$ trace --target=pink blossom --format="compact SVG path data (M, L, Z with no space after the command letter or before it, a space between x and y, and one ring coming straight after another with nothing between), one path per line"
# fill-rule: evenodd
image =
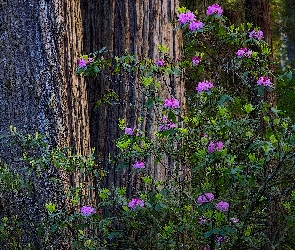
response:
M223 142L219 141L215 143L212 141L211 141L208 146L208 153L215 153L213 152L221 150L224 146Z
M92 207L87 206L83 206L80 210L81 215L87 217L95 213L95 209Z
M145 168L145 164L143 163L144 162L138 161L134 163L133 167L136 169L140 169Z
M159 127L160 132L161 131L166 131L170 129L176 128L176 124L175 124L171 122L168 123L164 124L161 124Z
M263 76L259 78L257 82L258 85L269 86L273 85L272 84L269 78L265 76Z
M212 141L211 141L208 146L208 153L214 153L215 149L215 143Z
M223 11L223 10L218 4L214 4L210 6L209 6L206 13L207 16L214 14L222 15Z
M256 31L254 30L250 32L249 37L254 39L261 40L262 40L264 36L263 31L260 30Z
M161 67L165 66L165 64L163 60L157 60L156 62L156 66Z
M246 57L250 58L252 55L252 51L246 48L243 48L239 49L236 53L237 57L239 58Z
M199 218L199 223L197 223L201 225L207 222L208 220L206 217L202 216Z
M193 31L202 29L204 25L202 22L198 21L192 21L191 23L190 21L189 28L192 32Z
M143 207L144 205L144 201L139 198L133 198L128 204L129 208L134 209L136 207L140 207L138 206Z
M220 142L216 142L215 146L215 150L217 151L221 150L224 146L223 142L219 141Z
M204 194L199 196L198 199L198 203L203 204L203 203L212 202L214 199L214 195L211 193L204 193Z
M207 91L214 87L212 83L206 80L203 82L199 82L196 88L196 89L198 92L199 93L204 92L202 91Z
M239 220L238 219L233 217L234 218L229 219L234 223L238 223Z
M185 24L190 21L194 21L195 19L195 15L191 12L187 12L185 13L181 13L179 16L179 20L180 24L183 24L181 25Z
M201 58L197 56L194 56L192 59L193 66L194 65L196 66L200 63L201 59Z
M82 58L78 60L78 66L82 68L86 67L87 63L87 61L83 58Z
M134 130L134 126L133 128L130 128L126 127L125 130L125 134L127 135L131 135L129 136L133 135Z
M165 108L170 108L175 109L180 107L179 102L177 99L171 98L169 98L165 100L164 105Z
M216 204L216 209L221 210L219 211L224 211L224 212L228 211L229 207L229 203L228 203L224 201L220 201L220 202Z

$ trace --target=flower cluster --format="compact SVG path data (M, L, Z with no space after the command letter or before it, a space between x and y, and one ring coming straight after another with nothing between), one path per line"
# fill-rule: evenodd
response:
M176 109L180 107L179 101L177 99L171 98L169 98L165 100L164 105L165 108L169 108Z
M229 203L224 201L221 201L216 204L216 209L221 210L219 211L224 211L224 212L228 211L229 207Z
M134 163L133 167L136 169L140 169L145 168L145 164L143 163L144 162L138 161Z
M259 40L259 41L263 39L264 36L263 31L260 30L256 31L254 30L250 32L249 37L255 39Z
M201 60L201 58L197 56L194 56L191 61L192 61L193 65L197 66L200 62Z
M246 48L243 48L239 49L236 53L237 57L239 58L246 57L251 58L252 54L252 51Z
M222 15L223 11L223 10L218 4L214 4L210 6L207 8L207 10L206 15L209 16L213 14Z
M183 25L191 21L195 21L195 15L191 12L187 12L185 13L181 13L179 16L179 23Z
M201 195L198 197L198 203L203 204L203 203L212 202L214 199L214 195L211 193L205 193Z
M265 76L263 76L259 78L257 82L258 85L267 86L271 86L272 84L269 78Z
M156 62L156 66L160 67L164 67L165 66L165 62L162 60L157 60Z
M80 212L82 216L87 217L93 214L95 214L95 209L92 207L87 206L83 206L80 210Z
M135 127L129 128L130 127L126 127L125 130L125 134L128 135L132 136L134 132Z
M215 153L213 152L221 150L224 146L223 142L219 141L215 143L212 141L211 141L208 146L208 153Z
M204 92L202 91L207 91L214 87L212 83L206 80L202 82L199 82L196 88L196 89L198 92L199 93Z
M163 120L163 124L160 125L159 128L160 131L166 131L170 129L176 128L176 124L172 123L174 122L169 121L168 117L166 116L164 116L162 120Z
M93 58L90 57L89 56L87 61L86 59L82 57L82 59L81 57L78 61L78 66L82 68L85 68L87 65L88 64L93 62L94 61Z
M133 198L128 204L129 208L134 209L136 207L143 207L144 205L144 201L138 198Z
M191 22L190 22L189 26L189 30L194 31L198 30L198 31L202 29L204 26L204 24L200 21L193 21Z

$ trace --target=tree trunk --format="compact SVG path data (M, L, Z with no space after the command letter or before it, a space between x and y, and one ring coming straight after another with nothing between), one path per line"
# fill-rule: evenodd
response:
M84 31L84 47L86 53L98 50L104 46L111 50L111 57L122 55L125 50L139 57L148 56L154 60L158 60L160 56L156 46L162 44L170 47L169 53L170 57L175 59L181 57L181 35L180 31L175 31L171 22L176 18L175 9L178 4L178 0L159 0L139 1L131 0L115 1L111 0L101 1L94 1L82 0L82 15ZM108 171L107 186L129 186L128 191L129 194L134 194L135 190L131 191L131 179L130 174L131 162L128 171L115 171L116 166L108 162L109 156L113 157L118 153L114 142L122 133L118 127L118 118L124 118L129 127L137 125L137 118L140 117L146 100L144 93L141 93L141 88L135 74L129 78L111 77L110 81L100 78L93 80L87 80L88 87L90 123L91 147L95 147L100 157L102 163ZM184 86L182 81L171 78L166 80L169 88L165 88L164 83L161 88L164 99L172 95L184 103ZM112 105L95 107L95 103L106 94L109 90L113 90L118 94L120 101ZM152 135L155 129L152 125L156 115L151 108L147 114L151 119L145 119L141 125L141 129L146 131L148 135ZM159 178L164 178L165 173L165 169L155 165L151 159L146 159L151 170L151 174Z
M7 134L10 125L16 126L21 133L33 133L38 132L47 136L47 143L52 148L56 146L63 147L72 146L78 154L88 154L90 148L87 110L88 106L86 88L84 81L75 75L76 59L83 49L83 38L80 5L79 1L63 0L30 0L26 1L10 0L0 1L0 56L2 63L2 69L0 75L0 134ZM20 241L23 249L27 247L29 243L37 249L43 249L38 232L37 224L46 213L44 205L47 201L55 201L61 205L62 197L57 197L56 191L48 184L53 171L58 176L64 178L65 187L69 187L69 178L64 174L52 169L41 173L41 178L33 173L30 180L34 184L32 192L24 196L20 195L9 197L13 199L4 201L8 210L1 212L1 217L16 214L23 223L22 233ZM0 149L0 156L16 171L20 172L21 166L13 163L16 157L20 157L21 153L15 148L1 144Z

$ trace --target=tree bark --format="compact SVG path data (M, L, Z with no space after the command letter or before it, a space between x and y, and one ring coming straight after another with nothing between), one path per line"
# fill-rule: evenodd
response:
M122 55L125 50L139 57L147 56L154 60L160 59L156 46L162 44L170 47L169 56L175 59L181 57L181 35L180 31L175 31L171 22L176 17L175 10L178 5L178 0L159 0L139 1L131 0L115 1L109 0L103 1L97 1L81 0L84 33L84 47L86 53L98 50L104 46L111 50L111 57ZM115 171L116 166L108 162L109 156L114 157L118 152L114 143L115 139L119 137L122 133L118 127L118 118L124 118L128 126L132 126L137 125L137 118L141 116L140 111L142 112L146 99L143 92L142 94L140 88L136 74L130 77L132 78L125 79L113 77L108 81L100 77L94 80L87 80L89 100L91 146L96 148L102 163L108 172L107 182L107 186L130 186L130 171L131 165L127 171ZM165 80L169 87L161 86L161 91L165 99L172 95L184 103L184 86L182 81L171 78ZM116 91L121 101L109 106L103 106L96 108L94 103L110 90ZM152 119L145 119L141 125L141 129L146 131L148 135L152 135L155 129L152 125L156 115L151 108L147 115ZM151 159L146 159L151 170L151 174L159 178L164 178L165 173L165 169L155 165ZM134 194L136 191L129 188L129 194Z
M83 49L83 38L80 5L79 1L61 0L35 0L23 1L13 0L5 1L0 1L0 56L2 63L2 69L0 75L0 131L2 135L8 133L10 125L16 126L19 132L26 134L38 132L47 136L47 143L52 149L56 146L63 147L72 146L77 154L88 154L90 148L88 123L88 106L86 88L84 81L75 75L76 59ZM38 224L43 215L47 214L44 204L49 201L55 201L61 205L64 197L57 197L57 190L53 190L49 180L53 173L64 180L65 187L69 186L69 176L52 168L43 172L40 178L35 174L31 175L30 180L33 184L33 191L24 196L12 194L12 200L6 200L8 215L1 211L1 217L16 213L23 224L22 233L20 241L21 247L25 248L30 244L37 249L43 249L41 240L38 236ZM15 171L24 173L21 169L27 167L14 163L16 158L22 156L15 146L9 147L3 143L0 147L0 155Z

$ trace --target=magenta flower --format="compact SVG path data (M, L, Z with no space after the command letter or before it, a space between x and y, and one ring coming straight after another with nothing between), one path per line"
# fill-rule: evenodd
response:
M216 241L219 247L221 244L221 242L225 241L223 240L225 239L221 236L217 236L216 239Z
M230 218L230 220L234 223L238 223L239 220L238 219L233 217L234 218Z
M258 85L269 86L273 85L272 84L269 78L265 76L263 76L259 78L257 82Z
M219 141L215 143L212 141L209 143L207 150L208 148L208 153L215 153L213 152L218 151L222 149L223 149L224 145L223 142Z
M132 136L134 131L134 127L132 128L130 128L126 127L125 130L125 134L128 135Z
M191 23L190 21L189 28L192 32L193 31L202 29L204 26L204 24L202 22L198 21L192 21Z
M89 63L91 63L95 60L93 58L89 57L88 60Z
M208 220L206 217L202 216L199 218L199 220L198 224L202 225L203 224L207 222Z
M187 12L185 13L181 13L179 16L179 20L180 24L183 24L181 25L188 23L186 22L194 21L195 19L195 15L191 12Z
M203 204L203 203L212 202L214 199L214 195L211 193L204 193L204 194L199 196L198 199L198 203Z
M214 4L210 6L209 6L207 10L206 15L208 16L213 14L222 15L223 11L223 10L218 4Z
M219 211L224 211L224 212L228 211L229 207L229 203L228 203L224 201L220 201L220 202L216 204L216 209L221 210Z
M193 66L194 65L196 66L200 63L201 59L201 58L197 56L194 56L192 59Z
M82 216L87 217L93 214L95 214L95 209L92 207L87 206L83 206L80 210L80 212Z
M164 105L165 108L170 108L175 109L180 107L179 102L177 99L171 98L169 98L165 100Z
M78 60L78 66L82 68L86 67L87 63L87 61L83 58L82 58Z
M163 60L157 60L156 62L156 66L161 67L165 66L165 64Z
M161 131L166 131L170 129L176 128L176 124L175 124L171 122L168 123L164 124L161 124L159 127L160 132Z
M134 209L136 207L143 207L144 205L144 201L138 198L133 198L128 204L129 208Z
M217 151L221 150L224 146L223 142L219 141L220 142L216 142L215 145L215 150Z
M145 168L145 164L143 163L144 162L138 161L134 163L133 167L136 169L140 169Z
M214 87L212 83L206 80L203 82L199 82L196 88L196 89L198 92L199 93L204 92L202 91L207 91Z
M249 37L255 39L259 40L259 41L263 39L264 36L263 31L260 30L256 31L254 30L250 32Z
M212 140L209 144L207 150L208 148L208 153L212 153L211 154L215 152L215 144Z
M246 57L251 58L252 54L252 51L246 48L243 48L239 49L236 53L237 57L239 58Z

